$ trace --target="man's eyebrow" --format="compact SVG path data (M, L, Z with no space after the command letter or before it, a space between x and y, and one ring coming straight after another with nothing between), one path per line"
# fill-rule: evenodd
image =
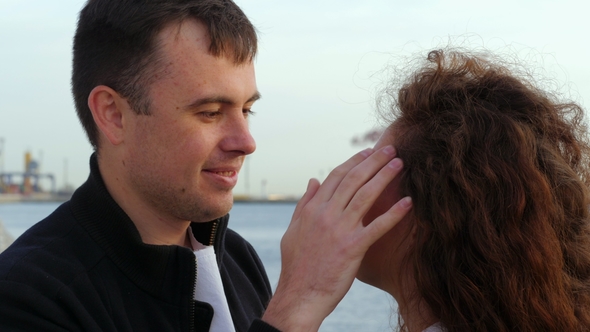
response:
M247 102L253 102L258 100L262 98L262 95L257 91L251 96L253 97L249 98Z
M194 108L198 107L202 105L211 104L227 104L232 105L236 103L232 100L226 97L220 96L217 97L201 98L188 105L188 108ZM250 103L256 101L262 97L260 93L257 90L247 101L247 103Z

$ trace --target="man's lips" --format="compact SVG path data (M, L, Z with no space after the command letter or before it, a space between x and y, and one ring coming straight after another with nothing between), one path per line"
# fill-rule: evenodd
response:
M238 178L238 170L225 168L221 169L217 168L215 169L204 169L202 174L208 178L220 188L228 189L232 189L236 185Z
M204 170L207 172L213 173L218 175L227 177L231 177L237 174L237 171L220 171Z
M232 177L237 175L239 171L240 167L226 166L224 167L217 167L203 168L203 172L213 173L220 176L228 177Z

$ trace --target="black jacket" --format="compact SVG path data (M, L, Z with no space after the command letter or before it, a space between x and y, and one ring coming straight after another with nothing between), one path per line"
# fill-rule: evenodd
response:
M63 204L50 215L27 231L10 247L0 255L0 331L208 331L214 311L209 304L193 301L196 269L195 257L191 250L178 246L160 246L144 244L133 223L107 192L99 172L95 156L91 160L91 173L88 179L74 194L71 200ZM271 289L261 261L249 243L227 227L228 216L206 223L193 223L191 227L196 238L202 243L214 245L226 295L236 331L273 331L273 328L257 320L251 328L254 319L261 316L271 296Z

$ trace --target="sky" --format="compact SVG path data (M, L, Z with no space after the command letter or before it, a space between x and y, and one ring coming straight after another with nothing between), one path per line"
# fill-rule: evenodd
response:
M352 138L381 125L375 111L374 102L380 86L389 80L383 69L412 54L425 56L429 50L446 46L450 40L466 48L487 48L497 53L518 54L523 62L553 79L557 86L586 108L590 105L590 43L586 40L590 25L587 15L590 5L580 0L549 1L535 0L482 2L462 0L435 1L337 0L309 0L287 1L265 0L236 0L259 31L259 53L255 61L258 88L263 97L253 108L256 113L251 119L251 131L257 142L257 151L248 158L234 192L256 196L273 194L299 196L304 193L309 178L324 179L332 169L366 146L352 146ZM88 160L92 150L76 116L70 91L71 47L78 13L85 2L81 0L0 0L0 139L4 142L0 165L0 171L23 171L24 153L29 150L40 163L42 172L55 174L58 188L67 183L75 187L83 183L89 172Z

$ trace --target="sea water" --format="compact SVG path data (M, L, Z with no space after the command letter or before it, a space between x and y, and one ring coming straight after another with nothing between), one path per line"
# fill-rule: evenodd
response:
M279 246L281 237L286 230L295 207L295 203L236 203L230 212L230 227L239 233L251 243L256 250L264 264L272 286L276 287L281 267ZM355 280L350 290L331 315L327 317L320 329L321 332L362 331L394 331L397 324L396 305L392 297L382 291ZM0 217L9 233L15 238L19 236L31 226L42 219L58 207L60 203L7 203L0 205Z

